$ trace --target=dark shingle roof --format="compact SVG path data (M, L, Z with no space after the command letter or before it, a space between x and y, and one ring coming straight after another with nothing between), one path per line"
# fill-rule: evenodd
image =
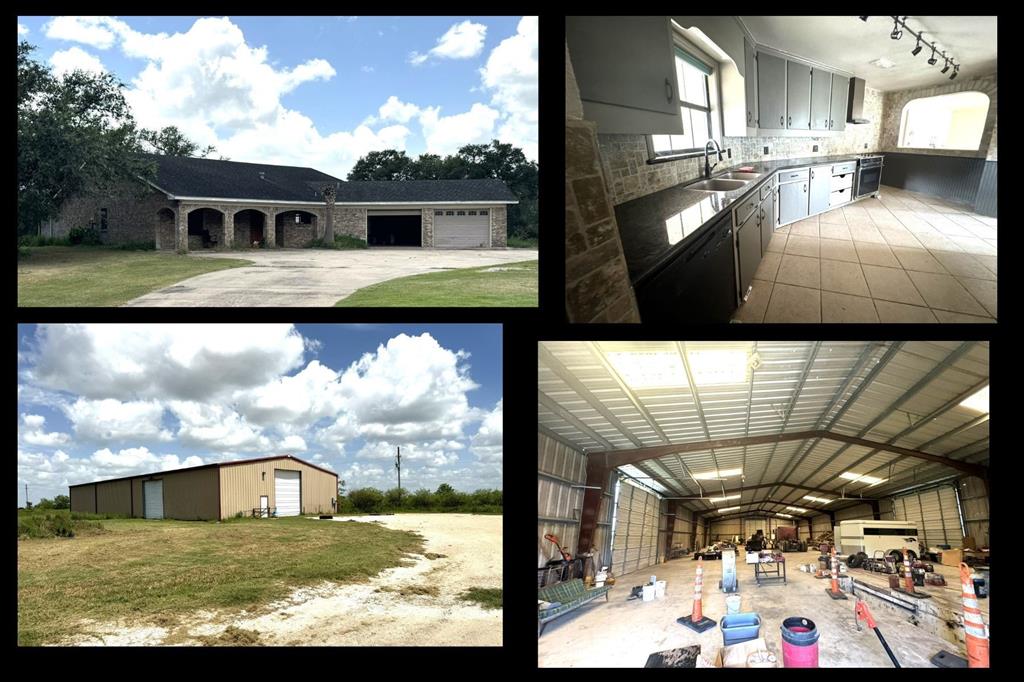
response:
M340 203L375 202L423 202L518 201L515 196L502 181L494 179L403 181L361 181L347 182L311 168L249 163L196 158L146 155L158 165L155 186L175 196L287 201L322 202L319 189L325 183L335 183L338 188L335 200Z

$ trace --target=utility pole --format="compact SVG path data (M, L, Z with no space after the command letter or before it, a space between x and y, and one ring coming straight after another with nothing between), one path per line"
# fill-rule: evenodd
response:
M25 487L25 498L26 502L25 504L25 508L28 508L28 487L26 482Z
M395 466L398 472L398 484L399 504L401 499L401 465L400 450L400 446L396 446L397 451L396 456Z

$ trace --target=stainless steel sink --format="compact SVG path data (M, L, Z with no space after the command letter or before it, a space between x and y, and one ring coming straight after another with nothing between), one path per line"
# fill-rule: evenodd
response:
M750 182L746 180L724 179L714 178L687 186L686 189L714 192L725 192L741 188Z
M735 171L733 172L727 172L715 177L718 179L727 179L748 180L746 181L760 179L765 174L759 173Z

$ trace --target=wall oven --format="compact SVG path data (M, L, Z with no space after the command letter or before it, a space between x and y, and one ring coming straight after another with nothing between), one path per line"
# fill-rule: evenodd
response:
M883 156L858 156L856 191L853 198L859 198L878 193L880 186L881 175L883 163Z

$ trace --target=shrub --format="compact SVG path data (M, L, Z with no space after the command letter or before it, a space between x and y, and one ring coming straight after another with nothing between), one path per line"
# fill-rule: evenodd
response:
M72 538L82 532L105 532L102 524L96 521L88 520L80 520L76 514L70 514L66 511L46 511L37 513L19 515L18 538L39 538L62 537Z
M535 237L527 238L516 236L509 236L507 239L507 247L512 248L530 248L534 249L538 248L538 239Z
M384 495L387 506L393 509L400 508L403 502L408 502L408 493L404 489L400 489L396 487L387 491Z
M431 508L434 504L434 498L433 494L430 490L421 488L415 491L409 499L408 501L413 507L422 509Z
M68 237L50 237L39 235L24 235L18 238L19 246L33 247L52 246L67 246L72 245Z
M71 245L100 245L102 242L99 233L95 228L89 227L75 227L70 230L68 236L68 240Z
M307 248L319 248L343 250L346 249L363 249L368 248L367 241L347 235L335 235L333 244L328 242L321 238L316 238L310 242Z
M136 241L134 242L128 242L116 245L115 248L119 250L134 251L151 251L156 249L155 241Z
M380 491L373 488L362 488L354 490L349 493L348 497L355 509L363 513L383 511L385 497Z

